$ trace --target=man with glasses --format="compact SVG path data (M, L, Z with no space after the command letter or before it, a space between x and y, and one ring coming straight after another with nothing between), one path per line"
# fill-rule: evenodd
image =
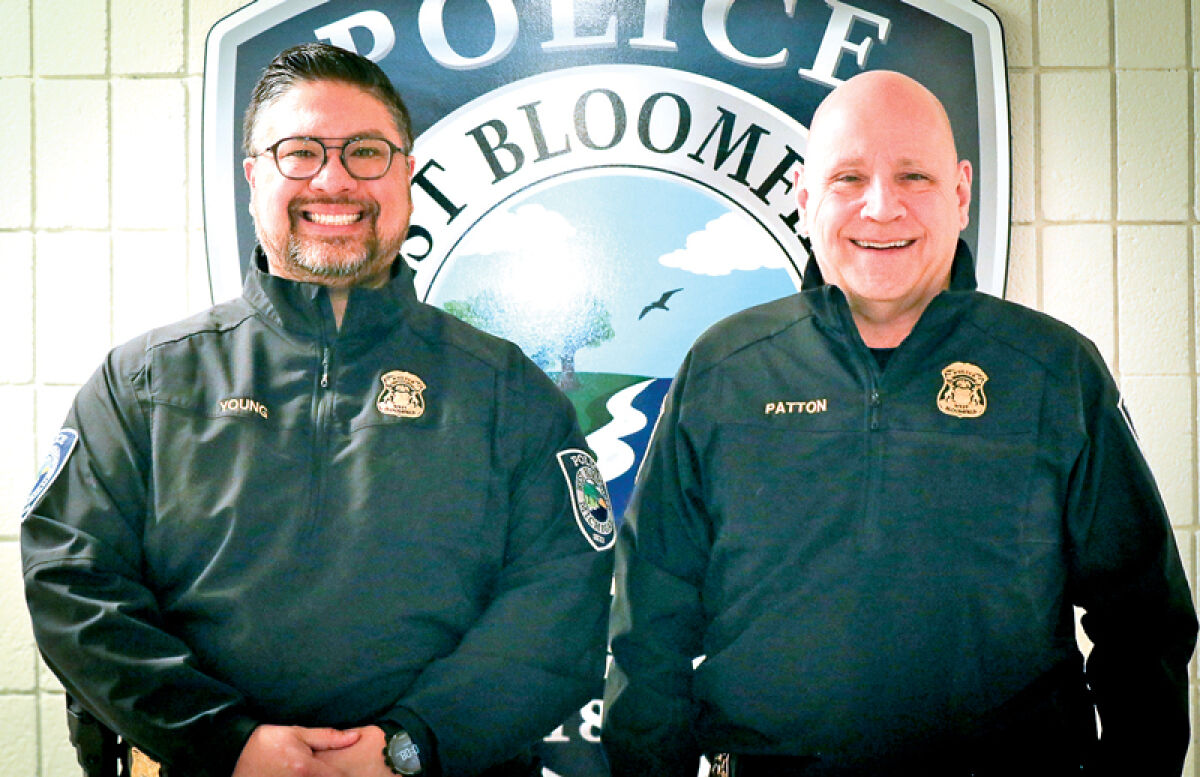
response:
M600 690L613 539L590 528L586 504L573 496L575 481L595 468L568 401L517 347L473 329L415 299L411 270L398 256L411 213L412 140L407 111L384 74L369 60L333 47L314 43L285 51L267 66L244 117L245 168L258 240L242 297L118 347L78 395L23 514L22 546L27 596L40 649L72 698L131 746L161 763L165 777L294 777L540 774L531 746Z

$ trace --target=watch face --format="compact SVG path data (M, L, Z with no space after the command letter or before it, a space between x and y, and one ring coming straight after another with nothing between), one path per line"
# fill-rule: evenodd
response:
M409 734L404 731L400 731L390 739L387 749L388 759L393 770L402 775L420 775L422 771L422 765L418 746L413 742Z

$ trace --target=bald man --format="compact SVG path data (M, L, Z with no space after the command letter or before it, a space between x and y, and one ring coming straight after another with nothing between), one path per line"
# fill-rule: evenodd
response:
M1196 616L1166 512L1122 409L1118 390L1094 345L1059 321L975 291L972 257L958 236L967 223L973 169L957 155L945 109L925 87L897 73L867 72L829 94L814 116L797 189L802 225L814 251L799 294L743 312L715 326L693 345L671 388L619 538L603 739L615 776L693 777L704 754L717 774L744 777L802 775L1003 776L1104 774L1178 777L1188 742L1187 664L1195 643ZM1074 636L1073 605L1095 646L1085 666Z

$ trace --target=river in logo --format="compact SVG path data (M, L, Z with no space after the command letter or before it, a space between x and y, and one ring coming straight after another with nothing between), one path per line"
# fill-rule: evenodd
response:
M562 387L575 405L581 425L609 487L616 516L622 514L667 389L689 346L712 323L747 307L796 291L788 257L756 220L722 198L669 173L616 167L579 171L545 181L500 204L466 233L442 266L425 299L480 328L515 342Z

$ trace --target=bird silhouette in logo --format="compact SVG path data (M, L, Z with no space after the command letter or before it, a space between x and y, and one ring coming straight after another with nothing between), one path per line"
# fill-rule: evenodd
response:
M669 310L665 303L673 295L682 290L682 287L663 292L659 299L645 306L638 317L639 321L652 310L657 309L661 309L665 311Z

